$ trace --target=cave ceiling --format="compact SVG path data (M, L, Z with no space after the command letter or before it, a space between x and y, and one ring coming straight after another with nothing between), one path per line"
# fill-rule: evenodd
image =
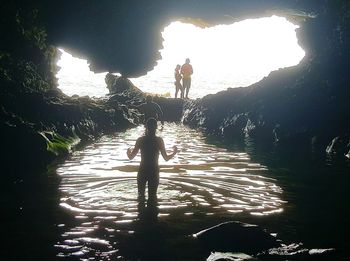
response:
M180 20L196 24L200 26L209 26L222 23L230 23L244 19L267 16L274 14L280 14L288 16L292 19L296 19L304 14L313 14L321 11L323 0L312 1L294 0L247 0L243 1L229 0L189 0L185 1L179 0L170 1L162 0L143 1L117 0L106 0L94 1L76 0L74 1L38 1L34 3L41 12L41 17L47 29L49 42L58 47L62 47L76 56L88 59L92 70L96 72L119 72L127 76L138 76L144 74L155 66L155 62L160 58L159 51L162 47L162 41L161 32L171 21Z

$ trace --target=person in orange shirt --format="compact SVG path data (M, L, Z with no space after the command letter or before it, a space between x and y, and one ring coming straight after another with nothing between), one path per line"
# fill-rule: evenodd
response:
M185 62L186 63L182 65L181 69L181 73L183 77L182 79L183 83L183 88L185 92L185 98L188 98L188 93L191 86L191 76L193 73L193 69L191 63L190 65L190 60L188 57Z

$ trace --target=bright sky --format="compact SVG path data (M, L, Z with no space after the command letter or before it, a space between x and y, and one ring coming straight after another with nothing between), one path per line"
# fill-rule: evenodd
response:
M158 63L156 67L146 75L132 80L142 90L155 93L174 93L174 69L177 63L182 65L187 57L190 58L194 71L190 93L190 97L195 98L220 91L230 87L241 87L250 85L260 80L274 70L281 68L297 65L306 53L298 46L295 29L299 28L282 17L273 16L259 19L249 19L229 25L220 25L203 29L190 24L186 24L179 22L173 22L165 28L162 34L164 40L161 52L162 59ZM71 61L65 62L62 58L59 64L63 71L67 67L71 73L78 74L81 67ZM86 60L84 67L87 68ZM80 73L85 74L86 70Z

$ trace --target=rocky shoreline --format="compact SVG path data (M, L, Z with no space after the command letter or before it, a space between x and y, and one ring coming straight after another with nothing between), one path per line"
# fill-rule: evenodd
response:
M198 100L187 102L185 106L183 123L194 128L201 128L211 135L216 135L224 138L229 142L241 141L247 137L251 138L257 142L273 144L280 146L300 146L333 154L348 155L350 150L350 126L347 119L349 110L345 96L341 90L334 91L334 87L327 85L319 86L326 81L311 65L304 63L295 67L272 72L268 77L250 87L230 89L214 95L210 95ZM343 107L344 111L340 111L339 107Z
M24 163L23 168L34 168L38 165L45 166L56 158L65 157L78 145L92 142L103 135L124 131L129 128L142 124L142 116L136 107L144 102L145 94L136 90L129 80L128 87L123 90L100 99L95 99L88 97L81 97L77 96L69 97L64 94L58 89L52 90L42 93L28 93L16 97L16 103L20 104L20 108L12 107L13 111L9 112L2 107L1 114L3 121L1 127L2 134L6 137L5 144L7 151L4 161L11 168L19 160ZM181 117L183 101L179 100L156 97L155 101L161 105L164 111L164 121L179 121ZM20 110L25 104L26 110Z

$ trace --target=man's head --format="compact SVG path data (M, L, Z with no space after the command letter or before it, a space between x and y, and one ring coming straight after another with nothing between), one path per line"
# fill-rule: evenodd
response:
M186 64L190 63L190 59L188 58L186 58L185 63L188 63Z
M146 133L149 135L155 135L157 127L157 120L154 118L149 118L146 123Z

